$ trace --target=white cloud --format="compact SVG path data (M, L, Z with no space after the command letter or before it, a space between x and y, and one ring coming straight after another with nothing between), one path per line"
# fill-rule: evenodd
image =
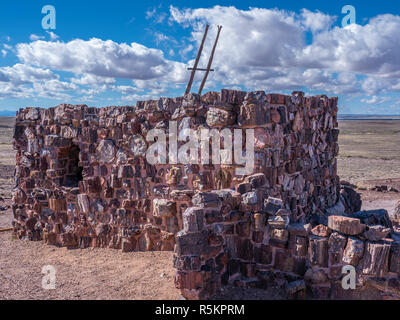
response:
M395 79L389 78L384 78L377 76L369 76L367 77L361 81L362 88L364 92L371 96L372 95L376 95L385 94L389 92L396 92L400 91L400 80L393 78Z
M159 8L160 10L162 6L161 3L158 7L154 7L146 11L146 15L145 16L147 20L151 20L156 23L160 23L164 22L167 17L167 13L165 12L160 11Z
M60 37L54 33L50 31L46 31L49 35L51 40L56 40Z
M109 40L92 39L88 41L78 39L66 43L59 41L36 41L29 43L16 44L16 52L22 63L9 67L0 68L0 80L4 91L1 97L22 97L25 91L25 98L32 97L34 91L36 97L51 97L57 99L68 99L69 95L64 92L70 91L74 94L92 98L96 95L109 90L120 92L124 95L142 93L154 97L168 92L168 88L187 80L188 74L185 68L185 64L165 59L162 51L148 48L139 44L133 43L129 45L124 43L119 44ZM135 87L115 85L117 78L131 78ZM55 71L69 71L75 75L67 81L61 81L59 76ZM13 83L14 89L10 87L4 83Z
M179 51L179 53L183 59L185 58L188 53L192 52L194 48L192 44L188 44L187 46Z
M159 95L157 94L134 94L130 95L123 95L121 98L122 101L131 102L129 103L134 103L138 101L154 100L159 98Z
M12 48L13 47L7 44L3 43L2 45L4 49L1 49L0 52L3 58L4 58L8 55L9 51L13 51Z
M58 79L58 76L54 74L51 70L38 68L33 67L22 64L16 64L11 67L0 67L0 81L5 82L9 82L16 85L22 84L33 83L37 81L46 81L56 79Z
M376 96L374 96L370 99L361 99L361 102L369 104L374 104L378 101L378 97Z
M48 94L61 92L66 91L72 91L77 89L77 87L75 84L66 82L60 81L57 79L53 79L43 82L37 82L33 83L33 87L40 92Z
M134 93L137 93L142 91L144 91L140 89L135 87L129 86L124 86L120 85L122 86L114 86L113 89L115 91L121 92L122 94L126 95Z
M179 63L171 61L165 59L162 50L148 48L142 45L135 43L128 44L124 43L119 44L110 40L104 41L100 39L93 38L88 41L78 39L67 42L55 41L57 42L37 41L27 44L25 43L17 45L17 55L24 63L53 69L63 71L68 71L78 74L90 74L101 77L143 79L147 79L160 78L174 71L177 66L179 69Z
M213 65L218 71L209 78L225 85L237 85L252 89L257 87L267 90L287 90L308 85L309 89L330 93L349 93L364 90L371 94L375 90L382 90L386 83L384 78L397 78L400 74L400 61L398 53L400 49L400 17L388 14L375 17L365 25L352 25L344 28L331 26L336 18L320 12L312 12L305 9L299 14L282 10L253 8L246 10L240 10L234 7L226 7L216 6L212 8L188 9L181 10L170 6L171 20L194 30L190 33L198 49L207 22L211 27L201 62L202 66L206 64L214 41L217 25L222 24L223 28ZM310 44L305 43L306 33L309 29L314 34ZM370 84L357 80L356 75L365 75L369 77Z
M40 36L35 34L31 34L29 38L31 41L36 41L42 39L46 38L44 36Z
M167 77L161 81L139 80L134 80L133 82L138 91L142 91L151 90L153 93L158 92L166 93L168 88L179 88L180 84L175 81L176 83L171 79L171 81L169 81L170 77ZM185 74L187 75L187 71ZM179 75L176 76L179 77Z
M148 9L146 12L146 19L150 19L156 14L157 10L154 6L152 9Z
M336 19L336 17L331 16L318 11L314 12L310 11L306 9L303 9L301 15L303 19L302 23L305 27L309 29L314 33L319 32L317 31L327 30L333 24Z
M171 41L171 38L164 34L159 32L155 32L154 34L156 41L157 45L158 44L164 41Z
M113 78L96 76L92 74L85 74L80 77L71 79L71 82L81 85L97 86L104 85L104 84L109 85L115 83L116 80Z
M0 99L9 98L28 98L33 97L33 89L29 87L25 86L14 86L12 83L8 82L1 82L0 80Z
M336 27L318 34L314 38L313 43L306 47L297 55L297 59L300 65L311 67L326 68L332 70L350 71L355 73L377 75L385 77L398 77L400 74L400 61L398 53L400 46L400 17L388 14L378 16L370 20L369 23L363 26L354 24L342 28Z
M168 93L169 89L174 88L179 88L179 84L173 84L169 82L165 81L136 80L133 81L134 86L124 86L122 85L113 87L113 90L121 93L122 95L121 99L125 101L131 101L151 99L155 99L159 97Z
M181 11L171 6L171 14L175 21L183 24L190 23L193 28L192 37L196 40L198 48L203 36L206 21L211 25L207 42L204 49L203 60L206 62L216 35L216 26L223 23L223 27L218 47L218 52L215 58L215 65L221 65L224 61L234 67L239 66L261 67L276 66L282 65L282 62L290 61L294 59L296 50L303 48L303 34L302 27L295 17L293 13L275 10L253 8L249 10L240 10L233 7L226 7L216 6L209 9L187 9Z
M377 104L382 104L389 101L391 99L388 97L379 97L375 95L376 96L373 96L369 99L361 99L361 102L368 104L379 105Z
M392 90L396 91L400 91L400 81L394 81L394 83L391 88Z
M22 64L16 64L11 67L0 67L0 92L1 90L0 98L20 98L49 97L57 99L62 99L69 96L63 92L68 91L73 91L78 88L75 84L62 81L59 80L59 76L55 74L49 69L36 68Z

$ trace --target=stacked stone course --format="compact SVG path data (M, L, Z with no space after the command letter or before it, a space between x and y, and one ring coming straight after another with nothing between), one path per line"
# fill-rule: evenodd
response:
M380 277L388 272L399 272L397 242L381 240L394 232L384 215L354 217L356 221L349 223L327 216L352 214L360 209L359 200L351 189L344 187L340 190L336 158L338 154L337 99L324 96L306 97L300 91L289 95L223 90L200 96L193 94L173 99L169 98L140 102L131 107L90 108L84 105L60 105L51 109L27 108L17 114L14 141L17 157L14 196L14 232L21 238L45 241L49 244L71 247L108 247L128 251L175 250L174 264L177 269L176 284L186 298L210 298L223 285L229 283L246 286L264 286L273 283L285 284L291 298L303 296L306 289L321 297L329 296L335 290L339 277L339 267L344 263L357 264L358 260L364 260L363 272ZM169 121L176 121L179 129L255 129L255 164L253 172L247 176L235 176L237 165L205 164L149 164L146 160L146 152L150 144L145 138L149 130L156 128L168 131ZM361 232L363 220L376 220L387 225L366 230L373 239L368 242L355 237ZM178 147L186 142L179 141ZM349 227L354 234L348 234Z

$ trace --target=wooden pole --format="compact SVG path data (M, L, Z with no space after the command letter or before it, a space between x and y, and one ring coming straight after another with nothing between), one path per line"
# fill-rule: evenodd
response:
M190 93L190 92L193 82L196 70L197 70L198 63L200 59L203 48L207 35L209 27L209 25L206 25L206 27L204 35L202 40L201 45L199 49L198 54L196 58L194 66L192 70L189 82L187 88L185 92L185 95Z
M200 71L207 71L207 69L202 68L198 68L195 70ZM187 70L194 70L194 68L187 68ZM209 71L214 71L214 69L210 69Z
M222 27L223 26L218 26L218 31L216 39L213 47L209 61L207 68L207 70L205 74L201 84L199 90L198 94L201 95L203 89L209 73L211 69L213 59L217 44L220 34Z
M6 232L11 231L14 229L11 227L7 228L4 228L0 229L0 232Z

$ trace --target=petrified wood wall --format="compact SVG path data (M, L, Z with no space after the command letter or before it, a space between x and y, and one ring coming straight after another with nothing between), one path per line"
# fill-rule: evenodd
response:
M14 192L14 231L18 236L64 246L77 247L95 246L121 248L125 251L136 250L173 250L175 242L174 235L183 228L182 213L193 204L193 197L202 192L226 188L239 194L236 198L242 212L256 213L262 210L265 200L270 196L282 198L290 222L306 222L313 219L327 207L331 207L337 202L339 194L339 180L336 173L336 157L338 153L337 99L324 96L306 97L300 91L289 95L223 90L219 93L210 91L201 97L194 94L174 99L166 98L155 101L139 102L133 107L90 108L84 105L60 105L51 109L29 108L18 111L13 144L17 152L17 164L15 174L16 186ZM178 128L231 128L251 128L255 130L255 164L252 179L235 175L235 165L170 164L152 165L146 161L145 154L149 144L146 140L146 134L151 128L167 129L170 120L177 121ZM220 208L223 213L231 212L232 207Z

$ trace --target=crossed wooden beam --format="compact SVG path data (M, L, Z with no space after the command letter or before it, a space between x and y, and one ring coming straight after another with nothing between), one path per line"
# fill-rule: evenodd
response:
M188 85L186 89L185 94L189 94L192 86L196 70L197 71L205 71L205 74L202 81L199 89L198 94L201 95L203 89L206 81L210 72L214 71L214 69L211 69L212 63L219 38L222 27L223 26L218 26L218 30L217 34L211 54L209 60L207 67L208 68L198 68L198 64L201 56L204 44L207 37L207 34L209 29L209 25L206 25L206 27L200 47L194 64L193 68L189 68L187 69L192 71Z

